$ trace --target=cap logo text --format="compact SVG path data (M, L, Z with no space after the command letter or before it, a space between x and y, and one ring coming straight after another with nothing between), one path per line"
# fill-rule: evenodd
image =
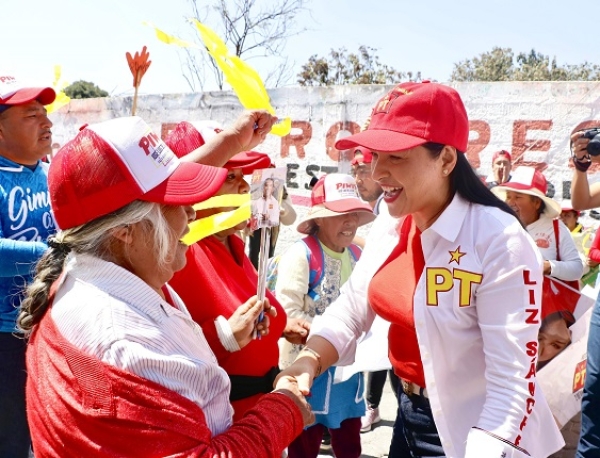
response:
M166 165L171 159L171 155L165 154L166 144L160 140L160 139L154 132L150 132L145 136L140 139L139 145L144 151L146 155L152 157L156 163Z
M344 189L354 190L356 189L356 185L355 184L347 183L337 183L336 186L336 190L346 190Z

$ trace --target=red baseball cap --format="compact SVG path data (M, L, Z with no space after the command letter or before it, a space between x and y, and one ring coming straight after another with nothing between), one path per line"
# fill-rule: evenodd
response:
M177 124L175 128L167 135L164 141L173 151L180 158L184 156L196 149L205 144L205 140L221 131L214 123L194 124L184 121ZM268 168L271 164L271 160L267 154L251 151L239 153L232 157L223 167L230 170L235 169L241 169L243 174L247 175L252 174L254 170Z
M501 155L503 155L507 157L510 163L511 161L512 163L512 159L511 155L508 151L504 150L500 150L495 152L492 157L492 162L493 162Z
M339 150L345 150L358 146L363 146L377 152L393 152L406 150L430 142L453 146L459 151L466 152L469 134L469 125L466 109L457 91L446 85L424 81L420 83L411 82L399 84L378 102L372 112L368 129L337 141L335 147Z
M578 217L582 213L578 210L574 209L572 203L571 199L563 199L561 202L561 212L567 212L571 211L575 212Z
M21 105L37 99L42 105L47 105L53 102L56 98L56 94L53 88L49 87L27 87L15 77L10 75L5 76L0 76L0 105L10 105L8 106Z
M354 152L354 157L351 162L351 166L352 165L368 164L372 162L372 152L368 148L362 147L357 147Z
M303 220L298 224L297 229L299 232L307 234L311 232L312 222L315 218L320 218L336 216L347 213L357 212L359 216L359 226L366 224L374 220L375 216L370 206L359 198L356 182L350 175L337 173L332 173L324 176L319 179L312 189L311 196L311 207Z
M52 161L48 172L48 182L51 204L57 224L62 229L76 227L117 210L136 200L172 205L189 205L201 202L214 195L219 190L227 175L226 169L180 161L170 149L150 128L141 118L135 116L118 118L84 127L75 138L62 147Z

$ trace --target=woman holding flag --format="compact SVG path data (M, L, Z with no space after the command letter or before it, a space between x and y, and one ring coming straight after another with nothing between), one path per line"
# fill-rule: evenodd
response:
M245 331L248 319L253 319L246 304L249 298L256 294L258 279L256 270L244 250L244 243L237 233L246 227L247 219L243 218L235 225L210 235L191 245L187 253L187 264L182 270L176 273L170 283L185 302L193 318L201 327L219 363L227 372L232 383L230 399L234 408L234 419L240 419L247 410L254 406L259 398L272 390L273 381L278 372L279 351L277 342L284 332L286 325L286 314L271 293L267 291L266 295L277 316L265 317L266 322L260 325L261 338L252 340ZM244 152L236 155L224 165L228 172L225 182L215 195L247 194L250 188L243 177L257 169L269 168L271 160L265 153ZM190 123L181 121L165 140L177 156L183 156L204 144L203 135ZM197 219L227 210L220 208L196 212ZM295 329L300 333L296 337L302 340L307 334L307 330L300 326Z

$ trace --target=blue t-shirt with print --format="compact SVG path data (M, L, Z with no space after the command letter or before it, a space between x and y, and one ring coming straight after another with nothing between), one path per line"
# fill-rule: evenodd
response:
M34 168L28 168L0 156L0 332L14 332L20 304L23 298L24 288L32 279L36 263L47 248L46 243L48 236L56 232L56 225L51 211L47 180L48 164L40 161Z

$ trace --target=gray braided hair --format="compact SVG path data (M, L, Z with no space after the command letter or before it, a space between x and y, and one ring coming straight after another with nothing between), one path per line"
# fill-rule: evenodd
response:
M26 334L30 333L34 325L40 321L48 307L49 294L51 286L62 274L69 253L88 254L110 261L114 260L111 251L113 241L112 230L117 228L139 223L144 224L147 228L158 254L158 261L159 265L166 263L169 256L170 240L172 236L170 228L162 213L160 204L140 201L135 201L110 214L103 216L81 226L60 231L48 240L48 249L36 265L36 274L33 282L27 287L18 318L18 328Z

